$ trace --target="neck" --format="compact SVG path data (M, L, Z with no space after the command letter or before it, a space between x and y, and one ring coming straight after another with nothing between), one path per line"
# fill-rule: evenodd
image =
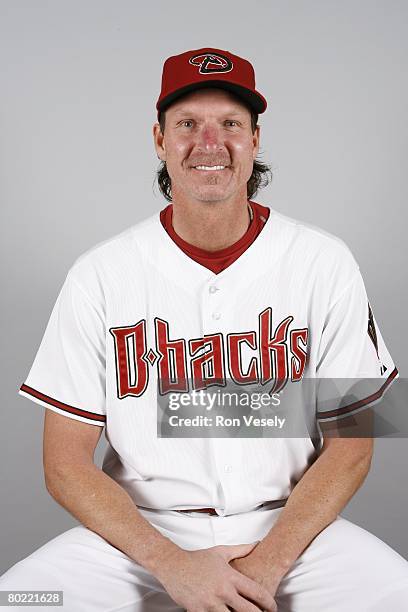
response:
M239 240L245 233L249 226L251 218L247 198L234 201L210 202L197 202L197 203L173 200L173 213L172 224L175 231L181 238L190 244L208 251L215 251L227 248Z

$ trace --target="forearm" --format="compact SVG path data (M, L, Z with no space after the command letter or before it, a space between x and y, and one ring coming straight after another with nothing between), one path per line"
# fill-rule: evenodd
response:
M361 455L347 452L351 447L346 444L353 441L347 440L326 449L306 472L293 490L277 521L252 554L261 555L279 581L315 537L334 520L364 481L370 466L371 454Z
M54 472L47 480L47 488L53 498L87 528L95 532L153 574L157 576L159 572L159 567L169 555L180 551L179 547L153 527L142 515L126 491L110 477L94 464L81 464L68 469L63 468Z

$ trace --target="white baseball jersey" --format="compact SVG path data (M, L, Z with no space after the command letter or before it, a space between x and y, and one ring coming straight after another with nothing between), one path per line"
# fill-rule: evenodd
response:
M378 378L378 392L368 398L362 397L339 409L329 405L316 411L317 420L344 418L380 396L398 374L371 311L359 267L347 246L339 238L271 210L267 223L252 245L230 266L217 275L188 257L170 238L156 214L86 252L71 267L57 299L36 356L20 394L64 416L104 428L108 446L102 469L125 488L137 505L147 508L171 509L213 507L222 515L247 511L268 500L286 499L298 480L316 458L317 449L310 438L164 438L157 435L158 394L170 393L178 382L198 389L203 381L231 379L242 386L256 382L271 388L271 381L285 381L289 385L297 385L302 378Z

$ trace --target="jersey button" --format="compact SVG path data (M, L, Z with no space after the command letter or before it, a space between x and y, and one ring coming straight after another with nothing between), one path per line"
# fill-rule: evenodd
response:
M212 314L212 318L215 320L219 320L221 318L221 314L218 312L216 312Z
M209 291L212 295L213 294L217 291L218 291L218 287L214 286L216 285L212 285L209 287Z
M231 473L233 470L232 466L228 464L227 463L224 467L224 471L227 473Z

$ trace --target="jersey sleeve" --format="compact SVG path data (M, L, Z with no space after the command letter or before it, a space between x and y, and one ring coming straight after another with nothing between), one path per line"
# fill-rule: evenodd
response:
M76 420L103 427L106 420L105 363L105 329L103 309L93 302L75 278L70 270L57 298L33 363L26 379L18 391L19 394L53 411Z
M317 396L317 421L326 421L340 419L351 415L379 401L394 379L398 377L398 371L386 346L372 311L360 271L357 267L352 279L328 312L320 340L316 372L320 392Z

